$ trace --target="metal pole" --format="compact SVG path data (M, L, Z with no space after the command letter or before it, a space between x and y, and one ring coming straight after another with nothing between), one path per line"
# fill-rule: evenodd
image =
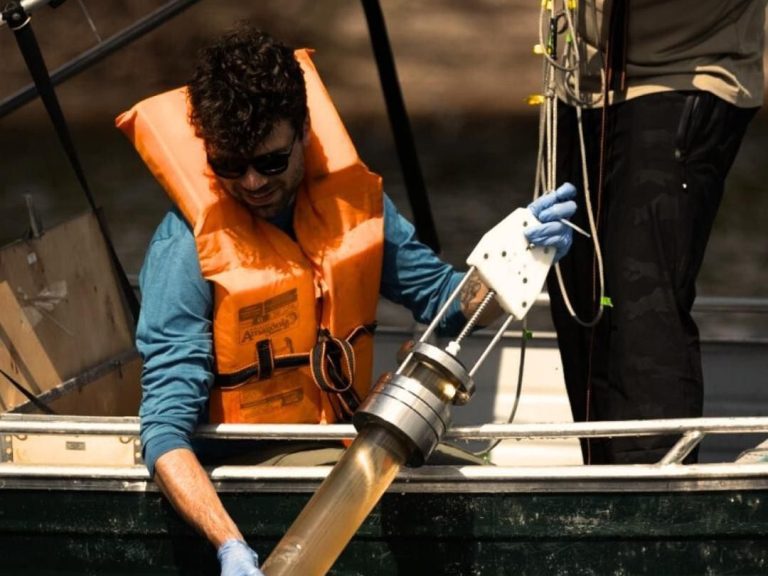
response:
M384 17L378 0L361 0L364 10L384 96L407 191L413 214L414 224L420 241L431 247L435 252L440 253L440 246L423 177L420 166L409 119L400 87L394 59L388 37Z
M51 82L55 86L99 62L112 53L148 33L197 2L199 0L171 0L163 6L126 28L78 56L52 72L50 76ZM33 100L39 95L34 84L30 84L3 100L0 104L0 118L10 113ZM27 5L22 1L23 6Z

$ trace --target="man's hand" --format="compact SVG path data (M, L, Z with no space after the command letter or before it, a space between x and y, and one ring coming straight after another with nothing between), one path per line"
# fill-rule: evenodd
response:
M244 541L235 539L229 539L220 546L217 552L217 556L221 565L221 576L265 576L258 568L258 556Z
M530 204L528 208L541 224L528 228L525 232L526 239L534 245L554 247L556 251L555 262L563 257L568 251L572 242L573 229L559 220L569 218L576 212L576 203L572 200L577 194L576 188L571 183L565 183L553 192L543 195Z

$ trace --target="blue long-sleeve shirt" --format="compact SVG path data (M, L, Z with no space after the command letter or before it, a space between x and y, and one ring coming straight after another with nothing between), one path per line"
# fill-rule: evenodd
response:
M212 287L202 276L192 230L177 210L172 210L165 217L152 238L140 275L142 307L137 330L137 347L144 361L140 414L143 455L146 464L153 475L156 460L166 452L179 448L192 448L191 437L195 427L206 420L209 390L214 380L212 325L213 296ZM397 210L389 198L384 196L384 249L380 295L409 309L418 322L429 323L460 281L462 275L440 259L426 246L416 240L414 227ZM445 333L457 333L466 322L457 299L451 305L439 329ZM292 208L271 222L291 234Z

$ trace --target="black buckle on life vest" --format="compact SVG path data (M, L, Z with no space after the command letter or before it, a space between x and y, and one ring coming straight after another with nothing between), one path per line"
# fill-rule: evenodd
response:
M259 379L266 379L270 377L274 371L275 363L273 352L271 339L265 339L257 342L256 346L258 362L259 375Z
M216 379L216 385L226 388L229 387L235 387L253 378L262 379L266 379L270 377L278 365L274 356L271 339L262 339L256 343L256 350L257 362L250 366L237 372L228 374L217 374Z

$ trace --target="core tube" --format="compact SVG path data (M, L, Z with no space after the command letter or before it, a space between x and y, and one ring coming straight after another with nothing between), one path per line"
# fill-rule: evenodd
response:
M369 513L394 479L408 455L406 446L395 434L381 427L373 426L362 430L269 556L261 569L268 576L292 575L313 576L326 574Z

